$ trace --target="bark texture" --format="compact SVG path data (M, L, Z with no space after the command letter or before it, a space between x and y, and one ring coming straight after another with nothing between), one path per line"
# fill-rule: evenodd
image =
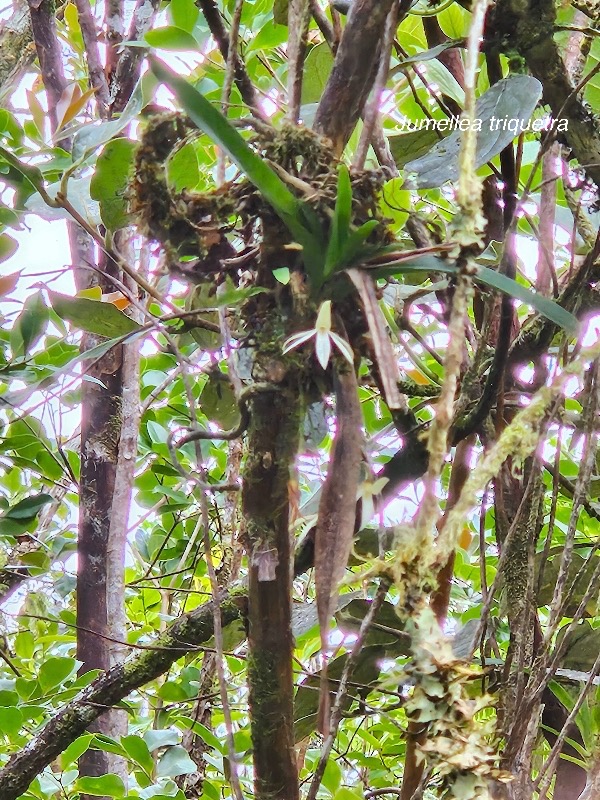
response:
M395 0L354 0L330 76L317 110L314 127L316 131L331 139L336 153L341 154L363 110L374 80L378 64L380 44L384 35L386 19Z
M15 10L10 18L4 22L0 28L0 107L7 107L8 99L26 67L32 62L36 54L36 50L32 38L32 34L27 2L16 3Z
M248 676L251 731L254 754L255 800L295 800L299 795L293 728L293 708L294 682L292 668L293 640L291 629L292 547L290 529L289 491L293 462L298 449L301 412L299 388L288 373L284 384L274 384L272 392L262 392L254 397L251 404L251 425L248 432L248 454L243 475L242 505L247 527L250 565L249 578L248 636L249 646Z

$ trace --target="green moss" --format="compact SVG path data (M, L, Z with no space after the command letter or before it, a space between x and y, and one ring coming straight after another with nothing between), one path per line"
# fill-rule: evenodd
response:
M285 249L291 242L290 233L252 184L243 177L206 192L197 192L187 189L177 192L168 184L167 166L170 158L195 129L183 114L165 113L151 117L144 128L135 159L134 174L129 190L130 208L142 232L163 247L170 267L189 275L196 281L207 280L223 269L223 260L237 254L228 237L234 235L248 242L249 233L259 219L262 223L259 257L247 263L247 268L258 267L256 283L281 292L272 276L272 268L266 269L275 255L281 266L289 266L291 270L300 269L301 261L297 252ZM333 156L330 143L307 128L287 124L277 131L266 127L252 140L255 148L264 157L285 171L282 175L292 191L312 206L321 218L325 228L329 226L336 200L338 177L338 162ZM389 240L388 229L378 209L378 194L387 176L380 170L366 170L352 173L353 225L358 226L371 219L380 219L382 225L371 234L370 243L383 243ZM197 261L192 274L187 266L191 260ZM277 342L279 331L273 331L273 340Z
M262 650L254 651L248 655L247 665L248 673L248 683L251 688L252 719L254 723L252 738L255 747L260 747L260 741L269 739L275 727L276 716L273 707L273 692L274 684L273 677L276 667L275 661L271 655ZM269 725L269 720L273 723Z

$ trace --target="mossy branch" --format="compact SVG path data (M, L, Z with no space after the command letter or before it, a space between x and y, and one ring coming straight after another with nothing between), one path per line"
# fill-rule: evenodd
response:
M89 725L110 707L114 706L132 692L163 674L180 658L190 651L207 642L213 636L213 603L206 603L188 614L180 617L155 641L154 645L102 674L53 717L27 745L12 757L0 773L0 800L14 800L24 793L36 776L56 758L68 745L85 732ZM222 625L226 626L243 616L247 599L244 592L223 597L220 604Z

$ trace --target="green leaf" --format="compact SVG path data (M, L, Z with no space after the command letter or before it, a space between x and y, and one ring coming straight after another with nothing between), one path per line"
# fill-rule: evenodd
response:
M25 300L22 312L16 319L10 334L11 347L14 356L26 356L39 340L43 333L49 318L48 309L44 301L42 293L38 291Z
M18 242L14 238L7 234L0 234L0 263L10 258L18 250Z
M81 297L70 297L53 292L49 292L50 301L54 310L60 318L70 322L78 329L102 336L113 337L120 336L140 330L141 326L119 310L112 304Z
M44 187L44 180L43 175L39 168L27 164L20 160L5 148L0 146L0 159L2 159L19 172L36 191Z
M126 193L133 165L134 155L137 144L129 139L117 138L108 143L98 158L95 171L90 183L90 194L93 199L99 201L102 221L106 228L111 231L115 231L126 226L130 219L127 209L128 204Z
M149 436L153 444L166 444L168 437L168 430L157 422L149 420L146 425Z
M332 68L333 67L334 57L329 46L326 42L321 42L312 48L306 57L303 70L303 77L301 101L303 105L318 103L321 98Z
M185 189L192 189L197 186L200 179L200 172L198 162L198 156L196 148L193 142L187 142L169 157L167 164L167 177L170 185L174 192L178 193Z
M15 652L21 659L28 659L32 657L35 649L35 639L31 631L27 630L22 630L16 637L14 643ZM25 684L21 683L21 689L17 681L17 689L20 695L25 699L29 699L30 694L22 693L24 691L28 691L29 689L25 690ZM31 682L25 682L30 688ZM32 682L37 686L37 681ZM18 679L22 681L24 679Z
M248 54L255 51L263 49L270 49L286 43L288 38L288 30L287 25L281 25L277 24L272 20L268 20L261 29L250 44L247 49Z
M39 673L38 679L43 690L47 691L60 685L77 669L77 663L74 658L64 657L51 657L42 663Z
M408 218L411 207L411 195L410 191L401 188L403 182L401 178L397 177L388 181L382 189L379 204L380 212L393 221L393 228L396 233L400 232L404 226Z
M473 276L473 280L499 290L530 306L551 321L571 334L575 334L580 326L576 317L555 302L526 288L514 280L496 271L479 265L477 274ZM415 256L415 260L406 260L394 270L393 266L377 268L373 273L379 276L398 274L405 272L441 272L447 274L457 274L456 264L446 262L434 256Z
M0 707L0 733L10 737L17 735L20 731L23 724L23 714L18 708L12 707Z
M125 787L121 778L115 774L110 773L105 775L94 777L85 777L79 778L76 784L76 788L80 793L98 796L104 796L114 798L121 798L126 796L126 792Z
M72 764L76 762L82 754L88 750L94 738L94 734L84 734L71 743L61 754L61 765L63 769L67 769Z
M414 55L404 58L394 68L393 72L400 71L415 64L435 59L446 50L454 48L463 43L464 39L460 38L452 39L427 50L419 52Z
M188 718L182 717L177 723L184 725L191 730L206 744L210 747L221 753L226 752L226 749L221 741L217 736L202 724L198 722L194 722Z
M46 504L53 502L54 498L50 495L45 493L42 493L25 498L7 510L2 516L6 519L33 519Z
M283 285L287 285L290 280L290 271L288 267L284 267L273 270L273 275L277 281Z
M0 109L0 135L6 137L12 146L17 147L22 143L23 137L23 131L16 118L13 114L5 109Z
M243 288L236 288L233 284L231 280L227 277L225 291L218 293L212 304L217 307L227 307L238 306L251 297L264 293L266 291L263 287L251 286Z
M530 290L515 281L500 273L485 267L479 267L475 280L501 291L531 306L541 314L571 334L576 334L579 327L579 323L576 317L564 309L554 301Z
M216 422L225 430L231 429L239 422L240 416L238 404L232 387L228 379L223 376L211 374L203 389L200 401L203 413L211 420Z
M121 738L121 743L129 758L137 764L151 776L154 767L154 763L147 744L142 737L134 735L129 735Z
M19 214L14 209L7 206L7 205L0 201L0 226L12 227L16 229L20 229Z
M401 169L409 162L416 160L423 156L431 150L433 146L440 142L440 137L436 131L432 128L424 128L417 130L408 130L397 134L389 135L388 140L390 150L398 168ZM414 125L419 125L418 120Z
M475 165L478 169L501 152L520 132L519 124L528 122L542 93L541 83L536 79L526 75L514 74L496 83L478 99L476 106L475 116L482 126L477 137L477 151ZM425 155L404 165L406 171L414 175L413 184L418 188L434 188L458 179L461 131L457 129L437 144Z
M98 733L95 737L93 744L93 748L125 757L126 755L125 751L121 744L110 736Z
M318 219L312 209L297 199L278 175L251 149L238 132L217 109L184 79L155 57L150 56L151 67L156 77L172 91L192 121L218 144L261 193L266 201L270 204L303 249L303 256L307 271L312 278L318 281L323 255L323 236Z
M168 7L169 14L174 26L190 33L193 31L199 16L199 10L193 0L171 0Z
M181 735L178 731L171 729L152 729L145 732L143 738L147 745L150 752L152 752L160 747L178 744L181 740Z
M73 159L77 160L83 158L122 132L140 112L144 104L143 78L137 84L124 110L117 119L101 124L92 124L85 126L77 132L73 140Z
M339 259L338 268L351 266L358 263L364 259L374 249L364 245L366 241L371 234L381 223L377 220L373 219L364 223L357 229L353 231L348 238Z
M79 53L83 53L85 48L81 28L79 21L77 9L74 2L69 2L65 5L64 16L68 31L70 43L75 46Z
M325 788L328 789L331 794L335 793L339 787L342 779L342 771L337 761L330 759L328 762L323 775L322 783Z
M197 766L183 746L176 745L168 748L162 756L157 764L156 773L158 777L176 777L180 775L189 774L197 771Z
M363 793L356 790L351 789L347 787L342 787L334 794L333 800L363 800L364 796Z
M470 20L470 16L467 10L461 7L457 3L453 3L435 16L443 32L452 39L456 40L467 35L469 30Z
M352 190L349 172L346 164L340 164L338 168L338 179L336 201L333 219L331 225L325 263L324 273L327 278L336 268L339 264L341 255L349 235L352 206Z
M199 51L199 44L191 33L186 30L173 25L155 28L146 33L145 38L150 46L162 49L173 51Z
M460 106L464 106L465 99L464 90L450 71L439 59L433 58L427 62L426 73L429 80L437 86L439 91L455 100Z

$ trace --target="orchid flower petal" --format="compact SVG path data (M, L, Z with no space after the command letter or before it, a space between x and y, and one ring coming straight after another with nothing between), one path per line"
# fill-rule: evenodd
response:
M335 333L331 332L329 336L340 352L349 363L353 366L354 360L354 355L351 347L347 341Z
M315 353L319 362L323 369L326 369L331 355L331 343L330 334L324 332L318 331L316 335Z
M319 310L315 326L316 330L327 333L331 331L331 301L327 300L322 303Z
M299 347L313 337L317 332L313 329L300 332L291 336L284 342L283 349L284 354L295 348Z

